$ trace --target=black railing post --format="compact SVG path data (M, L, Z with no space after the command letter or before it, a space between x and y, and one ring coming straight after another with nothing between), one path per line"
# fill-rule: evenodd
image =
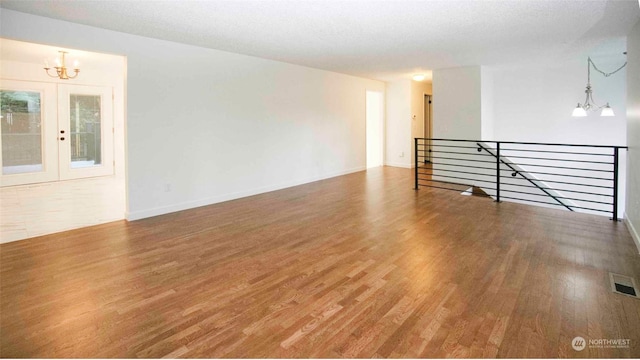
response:
M414 167L415 165L414 172L414 177L415 185L414 190L418 190L418 162L419 164L418 157L418 138L414 138Z
M496 142L496 202L500 202L500 150L500 142Z
M619 147L614 147L613 171L613 216L612 220L617 222L618 218L618 178L619 156Z

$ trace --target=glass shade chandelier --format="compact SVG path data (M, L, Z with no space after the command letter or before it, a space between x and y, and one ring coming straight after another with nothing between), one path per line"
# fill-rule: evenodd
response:
M593 99L593 92L590 81L590 74L591 66L606 77L608 77L616 73L626 66L626 62L620 67L614 71L609 73L606 73L597 68L589 56L587 65L588 69L587 74L588 75L587 84L585 92L586 96L584 103L578 103L572 114L573 117L583 117L587 116L588 111L596 111L601 110L600 116L605 117L611 117L616 115L608 102L604 105L597 105Z
M78 60L74 61L74 70L73 68L74 74L69 76L66 65L65 56L69 52L63 51L58 51L60 54L60 56L54 60L56 64L54 67L56 73L52 74L48 71L52 68L49 65L48 60L45 60L45 64L44 68L47 74L51 77L58 78L64 80L72 79L78 76L80 70Z

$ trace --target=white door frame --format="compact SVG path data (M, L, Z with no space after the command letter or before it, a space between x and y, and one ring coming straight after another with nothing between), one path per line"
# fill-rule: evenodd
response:
M366 93L366 165L367 168L382 166L384 163L384 96L383 92L367 90Z

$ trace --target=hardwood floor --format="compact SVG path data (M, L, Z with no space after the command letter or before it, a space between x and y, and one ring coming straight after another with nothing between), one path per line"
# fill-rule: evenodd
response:
M610 292L608 271L640 278L640 257L624 225L602 217L493 201L443 190L412 190L412 173L407 169L385 167L224 203L129 223L121 221L0 245L1 357L498 357L640 357L640 300ZM586 347L581 353L572 349L571 340L577 336L589 339L631 339L629 348Z

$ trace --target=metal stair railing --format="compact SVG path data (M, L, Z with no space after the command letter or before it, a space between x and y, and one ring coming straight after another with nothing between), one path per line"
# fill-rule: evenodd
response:
M414 138L415 190L424 187L460 191L472 186L480 187L497 202L504 200L548 206L559 206L566 210L601 214L606 213L611 214L613 220L618 220L620 149L627 149L626 146L568 144L431 138Z
M526 176L524 172L520 170L514 168L512 165L505 161L503 157L498 157L498 155L491 152L491 150L484 146L478 141L477 146L479 147L478 152L483 150L500 160L500 162L506 166L513 171L512 178L518 175L533 185L541 191L546 194L568 210L570 211L574 211L572 208L563 202L551 193L547 188L543 187L538 184L533 180L527 176Z

